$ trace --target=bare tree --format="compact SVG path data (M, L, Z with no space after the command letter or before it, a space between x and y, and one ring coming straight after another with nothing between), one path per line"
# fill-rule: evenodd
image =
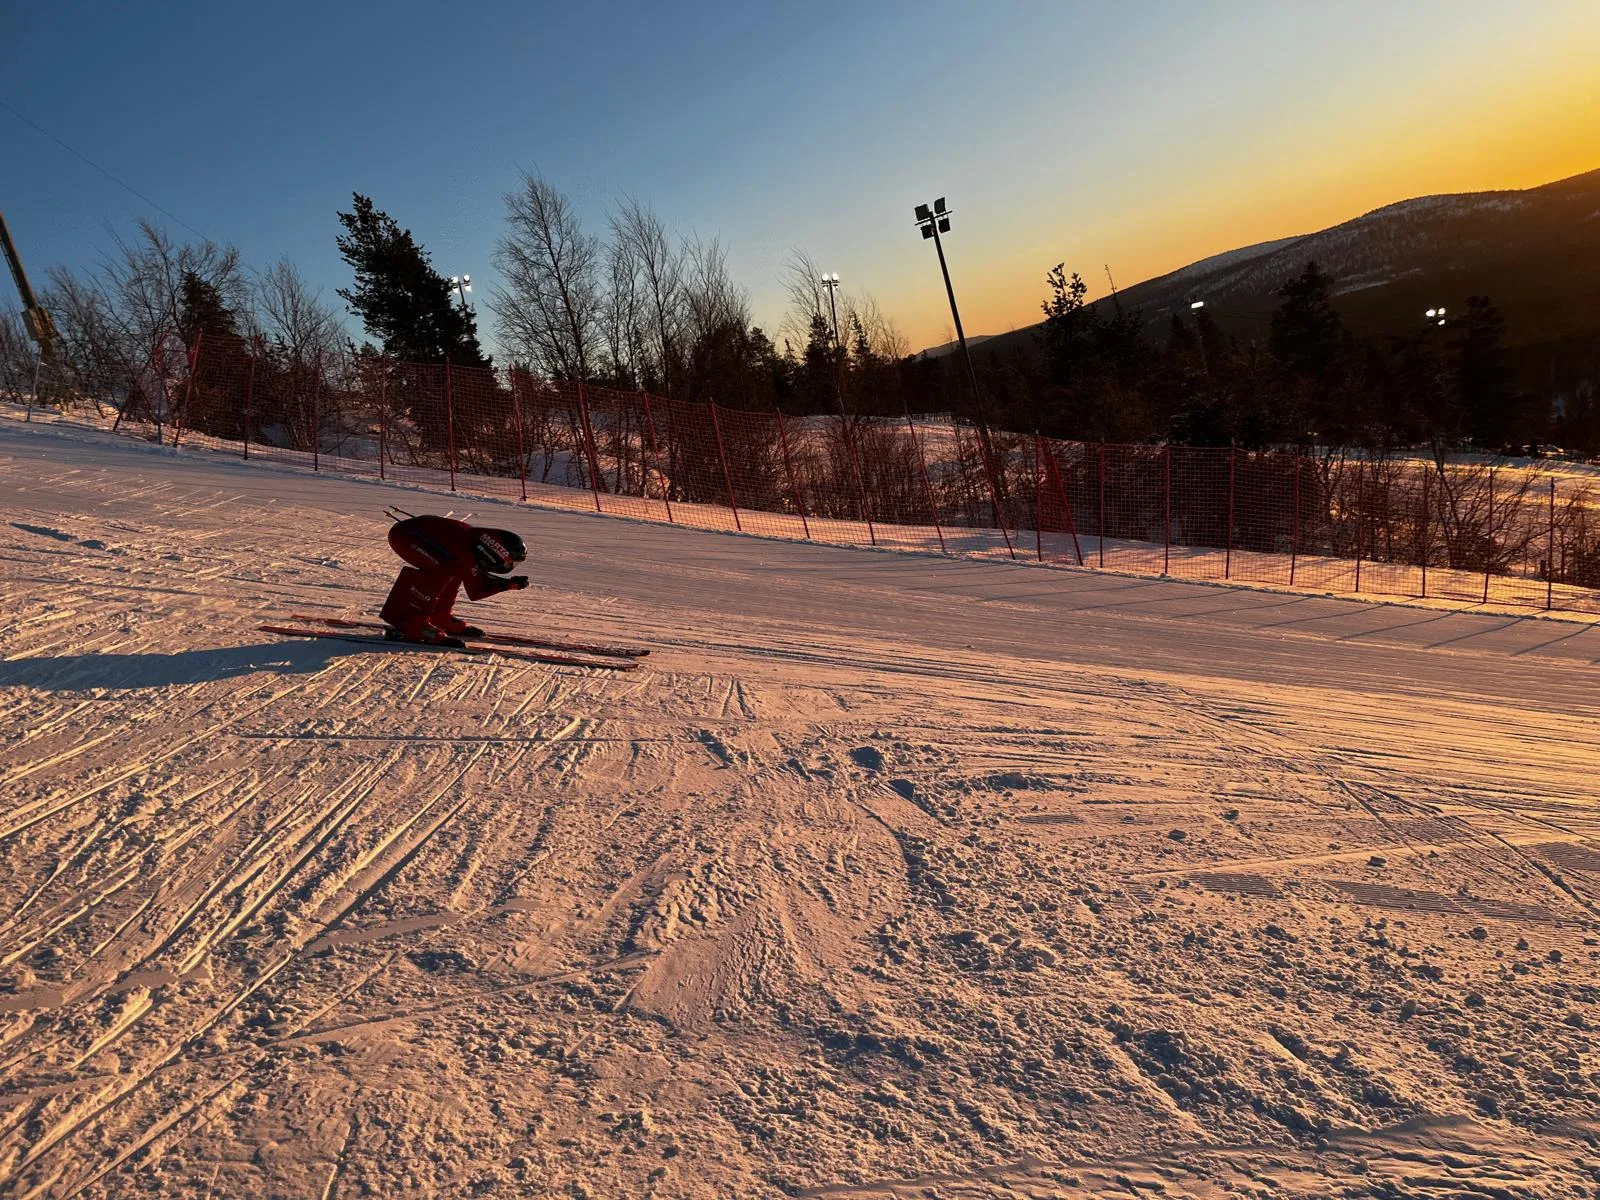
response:
M307 361L319 350L330 356L341 347L343 330L335 313L320 301L320 292L313 291L293 263L285 256L255 277L253 291L253 316L257 331L266 339L280 346L296 360Z
M897 362L909 355L909 342L892 319L883 312L873 296L868 291L863 290L846 301L847 320L852 327L858 327L864 331L868 347L874 356L892 363Z
M692 238L685 247L682 292L688 334L693 341L700 341L728 327L746 328L749 323L748 296L733 280L727 264L727 252L716 238L707 242Z
M556 377L586 379L600 335L602 300L599 280L600 244L582 230L578 216L565 197L543 178L524 174L522 187L505 195L509 231L498 240L493 260L506 282L494 290L491 306L497 315L500 340L515 355Z
M637 260L626 243L615 241L606 248L607 286L602 305L603 331L612 374L618 383L630 385L640 382L644 366L644 300Z
M176 244L164 230L145 220L139 220L137 235L130 239L116 236L114 252L105 259L98 273L98 286L109 302L112 318L137 350L154 350L164 339L176 338L183 320L182 304L185 278L191 276L212 288L227 307L240 310L247 301L249 291L242 275L238 250L206 241L196 244Z
M673 246L661 219L630 196L610 219L614 250L628 255L637 276L650 335L646 349L652 373L659 377L661 389L671 394L674 362L679 353L678 340L683 320L683 252Z
M0 313L0 395L11 402L20 402L31 393L37 350L26 330L20 313L8 310Z
M789 300L789 306L779 327L780 336L794 345L804 347L810 339L813 320L819 316L826 318L828 314L828 301L821 283L821 268L808 252L799 248L793 248L780 269L780 282Z
M108 400L148 360L149 348L145 346L142 360L139 346L113 314L111 301L96 280L61 267L52 268L42 302L50 311L58 334L57 353L79 392Z

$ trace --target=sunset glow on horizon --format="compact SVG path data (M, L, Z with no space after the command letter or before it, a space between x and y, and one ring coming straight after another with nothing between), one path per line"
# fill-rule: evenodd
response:
M759 325L777 330L784 320L783 262L796 247L842 276L845 293L870 292L915 349L947 340L953 330L935 260L912 226L912 206L946 195L957 215L946 248L967 331L992 334L1038 321L1046 271L1061 261L1103 295L1107 266L1121 288L1238 246L1312 232L1397 200L1434 193L1529 187L1600 167L1600 9L1593 0L1354 2L1316 8L1252 0L1105 9L1084 4L823 3L802 13L708 2L685 14L626 4L603 27L579 11L493 2L445 26L422 4L398 4L378 29L356 14L291 1L264 27L194 3L152 13L25 11L9 47L7 103L160 207L158 211L27 124L0 111L0 153L32 167L2 203L34 269L92 262L141 215L189 235L165 214L239 250L257 268L287 254L329 298L350 279L334 248L335 212L359 189L418 235L441 271L475 276L484 331L492 338L493 246L505 227L501 198L524 168L538 170L569 197L597 236L621 197L638 196L680 234L720 239ZM140 65L154 54L183 60L185 72L150 72ZM59 63L75 63L75 87L59 88Z

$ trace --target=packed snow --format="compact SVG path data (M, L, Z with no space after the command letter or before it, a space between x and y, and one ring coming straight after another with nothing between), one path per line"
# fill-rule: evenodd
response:
M1134 1197L1578 1197L1600 1189L1600 816L1600 628L1583 620L1438 609L734 536L188 456L67 426L0 424L0 1196ZM534 588L461 609L489 627L649 646L632 673L272 636L255 628L293 612L360 617L377 609L398 564L383 541L389 504L512 528L528 541Z

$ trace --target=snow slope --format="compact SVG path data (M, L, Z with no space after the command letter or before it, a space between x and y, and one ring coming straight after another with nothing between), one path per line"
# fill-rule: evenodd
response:
M381 508L422 504L417 492L172 454L81 430L4 426L0 446L0 1196L1110 1196L1573 1196L1594 1193L1600 1133L1600 824L1593 773L1600 742L1600 628L1582 624L777 542L474 500L457 507L527 537L537 588L477 608L485 622L648 642L655 653L631 675L271 637L253 627L286 611L370 612L392 575Z

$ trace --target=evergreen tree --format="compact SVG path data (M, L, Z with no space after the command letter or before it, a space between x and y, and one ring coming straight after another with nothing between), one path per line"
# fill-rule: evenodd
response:
M1468 299L1465 314L1459 326L1458 371L1460 406L1466 432L1478 446L1498 450L1514 441L1525 440L1516 409L1510 374L1501 342L1505 331L1505 319L1487 297L1472 296Z
M380 342L385 352L402 361L488 367L492 364L479 345L474 314L453 303L450 283L432 268L428 253L386 213L375 209L371 199L358 193L353 196L353 212L336 214L346 233L337 238L338 249L355 274L355 287L337 292L361 318L368 333Z
M1349 444L1360 439L1366 423L1360 388L1350 388L1349 338L1342 321L1331 302L1331 279L1312 261L1301 274L1277 290L1282 303L1270 318L1269 350L1287 378L1285 392L1289 402L1284 414L1294 438L1308 437L1329 444Z
M1330 289L1332 280L1313 262L1308 262L1301 274L1278 289L1277 294L1283 303L1271 318L1269 344L1274 357L1293 375L1324 384L1330 381L1337 366L1346 338L1343 323L1331 304Z
M217 284L202 278L189 269L182 276L179 292L179 331L185 345L192 347L198 334L238 336L237 315L226 303Z

